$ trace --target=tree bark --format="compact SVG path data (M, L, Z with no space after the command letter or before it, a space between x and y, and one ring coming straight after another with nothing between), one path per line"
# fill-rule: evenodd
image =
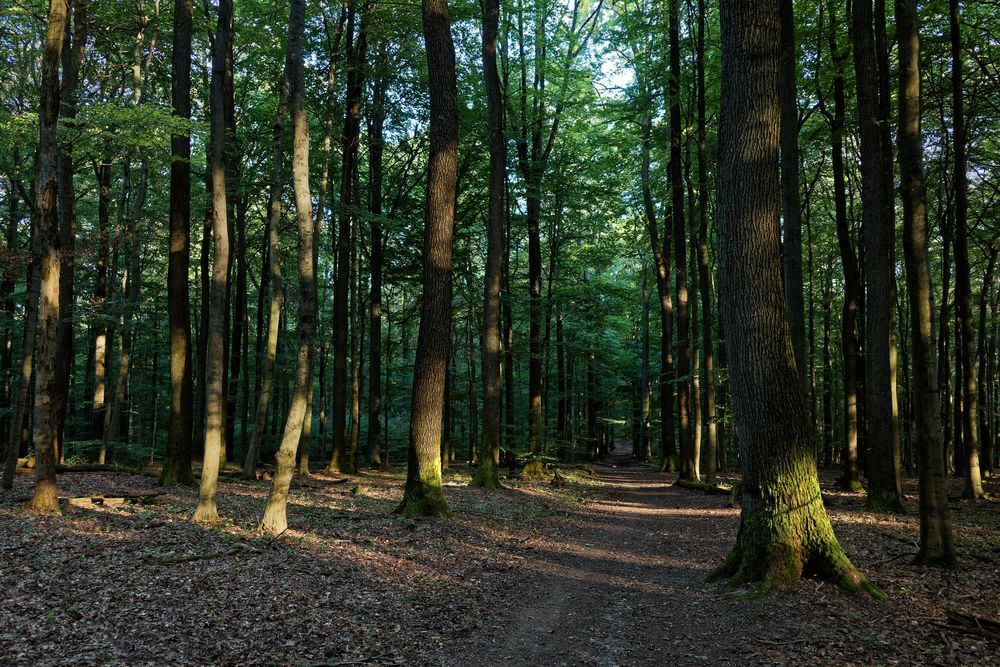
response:
M193 485L192 463L192 421L193 395L189 282L191 173L190 162L190 131L186 129L171 137L170 198L170 230L168 274L168 317L170 333L170 362L171 396L167 452L160 479L160 486ZM174 0L174 15L171 80L172 114L187 122L191 117L191 71L193 11L192 0Z
M225 142L226 135L224 82L232 22L232 0L220 0L213 53L210 99L211 109L210 165L212 185L212 233L214 240L214 258L212 264L210 299L208 306L208 324L206 333L205 426L204 454L199 499L193 518L197 522L210 523L218 520L216 497L218 473L224 444L225 394L224 372L225 360L225 310L229 268L229 229L227 212Z
M388 86L388 75L380 71L378 77L374 80L369 131L369 208L371 216L370 229L370 259L371 279L369 299L369 367L368 426L366 445L369 464L375 467L382 467L382 436L380 428L382 391L381 365L382 361L382 294L384 234L382 226L383 206L383 174L384 124L386 112L386 90Z
M864 248L865 309L865 412L867 419L867 441L871 444L866 463L869 475L868 508L896 512L903 512L900 472L900 456L898 422L895 412L894 340L893 327L895 308L894 243L894 208L892 186L892 158L883 136L883 127L889 124L887 92L881 90L881 61L884 57L871 29L881 16L884 25L884 0L875 0L876 10L873 18L872 0L855 0L853 7L854 57L857 80L858 114L861 120L862 235Z
M277 453L275 473L260 528L278 536L287 528L286 508L288 491L295 468L296 455L312 396L312 375L315 346L316 324L316 284L314 242L315 230L309 182L309 133L305 102L305 82L303 60L303 48L305 21L305 0L291 0L290 8L287 58L293 142L292 174L298 231L298 264L300 300L298 318L298 346L294 393L286 420L281 444Z
M949 0L950 21L952 95L952 112L954 152L955 222L954 246L955 256L956 304L961 327L962 364L960 368L963 387L962 429L965 460L965 486L962 497L978 500L985 497L981 479L978 431L978 395L975 315L973 309L968 243L968 217L967 132L965 120L962 41L960 23L960 4L958 0Z
M443 493L441 478L440 443L445 376L449 358L452 317L452 247L454 232L457 180L458 128L455 52L446 0L424 0L422 8L423 29L428 67L430 95L430 151L428 160L426 218L423 252L423 283L420 320L413 380L408 450L407 476L403 499L395 512L406 516L447 516L449 512Z
M60 107L59 90L59 61L66 29L67 0L50 0L40 71L39 135L35 171L35 190L39 246L39 287L38 298L39 344L35 362L36 387L32 438L36 456L35 489L29 508L37 512L59 512L55 474L55 459L58 435L57 417L60 412L58 385L58 330L60 318L60 271L61 267L57 187L58 171L58 149L56 133Z
M955 557L951 534L942 452L942 431L938 407L936 368L933 357L930 273L927 253L928 229L920 120L920 50L916 0L895 0L895 12L900 64L898 141L904 221L903 244L911 324L914 404L916 421L920 516L920 545L916 560L920 563L953 565Z
M500 0L486 0L482 6L482 58L487 97L488 135L490 162L488 187L487 246L481 338L481 352L483 395L482 418L482 437L474 486L492 489L500 488L499 474L501 435L501 365L500 314L501 274L503 262L503 235L504 181L506 165L506 145L503 133L503 103L500 79L497 64L497 39L500 11ZM561 337L561 318L558 324L557 337ZM561 358L561 339L559 353Z
M778 0L734 0L720 5L722 48L722 86L721 139L718 189L721 291L733 400L739 435L742 473L741 522L735 547L712 578L731 577L730 583L761 581L761 592L791 584L806 573L832 581L847 591L884 596L852 566L840 547L823 506L815 464L813 430L791 348L779 259L777 255L780 207L780 188L777 168L780 128L779 82L781 25Z

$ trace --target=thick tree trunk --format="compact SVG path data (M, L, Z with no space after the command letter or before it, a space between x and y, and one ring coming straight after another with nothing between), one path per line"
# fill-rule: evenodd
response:
M35 192L38 223L39 254L38 258L39 284L38 301L39 345L35 363L36 387L32 436L36 459L36 484L30 510L40 512L59 512L55 474L55 459L58 435L57 417L60 413L58 382L58 330L60 319L60 263L59 212L57 199L58 151L56 132L59 113L59 60L66 29L67 4L65 0L50 0L40 71L39 135L35 169Z
M452 318L452 247L454 232L457 181L458 125L455 54L446 0L424 0L422 10L430 93L430 150L428 162L426 220L423 253L423 283L420 320L412 390L406 485L403 500L395 511L406 516L447 516L449 512L444 498L441 480L440 443L445 376L449 358Z
M287 65L290 93L293 145L292 174L298 231L298 265L300 298L298 320L298 345L294 393L285 424L281 444L276 455L276 469L260 528L275 535L281 534L287 527L286 511L288 491L295 468L296 455L312 396L312 375L316 329L316 283L314 241L315 229L309 183L309 132L305 104L305 82L303 62L303 49L305 18L305 0L291 0L290 10Z
M225 350L224 346L226 293L228 284L230 245L227 211L225 144L225 118L224 81L232 21L232 0L220 0L212 63L210 163L212 186L212 233L214 240L214 257L212 265L210 298L208 305L208 324L206 334L205 421L204 455L199 497L193 520L208 523L217 521L216 494L219 468L224 446L225 388L224 380Z
M884 57L873 35L872 27L881 15L884 24L884 0L875 0L876 11L873 19L872 0L855 0L853 8L854 57L858 92L858 113L861 120L860 138L863 222L862 233L865 252L864 273L867 292L865 298L865 409L870 450L867 460L869 477L868 506L873 509L888 511L903 511L900 472L898 421L895 411L894 339L893 326L895 306L894 247L894 210L892 186L892 158L883 136L889 122L887 92L881 90L881 61Z
M942 454L942 432L938 409L936 369L933 357L930 273L927 253L928 229L920 120L920 63L916 0L896 0L895 9L900 64L898 141L904 220L903 244L910 309L919 484L920 522L920 545L917 562L950 565L954 563L955 556L952 542Z
M777 170L780 118L778 87L780 68L780 21L778 0L738 0L720 5L723 67L719 184L720 283L734 405L740 442L742 474L741 521L736 546L713 577L731 577L731 583L761 580L761 591L790 584L805 574L816 574L849 591L883 595L850 564L836 539L822 502L815 464L813 434L803 390L792 353L777 249L780 209L780 189Z
M503 100L497 64L497 40L501 0L486 0L482 6L482 57L487 96L488 126L488 140L490 159L487 224L487 247L481 344L482 380L483 384L482 435L477 471L472 485L489 489L500 488L499 472L501 437L501 376L500 301L504 244L503 238L504 184L506 164L506 146L503 134ZM558 325L557 337L561 337L561 318ZM559 353L561 358L561 339Z

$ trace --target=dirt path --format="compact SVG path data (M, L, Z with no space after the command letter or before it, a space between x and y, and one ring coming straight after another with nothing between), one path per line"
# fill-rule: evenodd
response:
M627 455L616 455L597 467L597 476L609 490L570 519L570 525L557 536L541 536L530 543L533 547L528 565L533 574L515 597L520 600L490 641L458 659L453 665L468 664L469 656L481 650L482 665L593 665L606 667L630 665L742 664L720 638L740 632L731 605L704 582L706 572L721 560L730 544L736 527L736 512L722 508L723 500L668 487L668 479L642 466L632 466Z

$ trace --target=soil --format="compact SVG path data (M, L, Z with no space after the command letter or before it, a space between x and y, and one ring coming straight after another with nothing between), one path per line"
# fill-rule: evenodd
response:
M401 494L402 469L371 471L344 479L320 472L298 481L290 496L289 531L275 539L256 531L269 483L221 481L218 506L226 521L208 528L189 522L195 489L157 490L155 478L110 471L59 474L62 516L40 517L24 513L21 506L32 490L31 474L19 474L13 492L0 497L0 665L425 665L624 666L638 665L996 665L1000 642L944 629L946 608L962 609L989 619L1000 615L1000 503L952 503L960 566L951 572L911 565L918 532L913 481L907 479L908 514L896 516L865 512L863 495L836 492L832 470L821 477L834 527L849 557L890 596L887 602L846 596L823 582L806 579L793 589L760 598L704 580L732 546L739 510L726 507L726 498L672 486L672 479L619 453L595 467L561 467L562 483L506 481L507 489L493 493L469 488L470 468L456 465L446 473L446 494L454 519L409 521L390 514ZM962 480L951 480L953 495L960 495ZM989 491L1000 492L996 477L988 481Z

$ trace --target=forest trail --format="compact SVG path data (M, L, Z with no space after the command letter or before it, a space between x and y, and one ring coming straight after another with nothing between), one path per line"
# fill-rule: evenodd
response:
M671 479L645 466L634 465L625 451L596 466L596 479L605 486L604 492L579 507L558 535L538 535L529 542L528 569L532 574L514 596L502 625L451 665L469 664L472 655L479 655L478 664L555 666L592 665L604 667L644 665L746 664L726 641L728 635L739 639L740 621L736 607L704 581L706 573L723 558L736 530L736 512L723 508L724 500L669 486Z

